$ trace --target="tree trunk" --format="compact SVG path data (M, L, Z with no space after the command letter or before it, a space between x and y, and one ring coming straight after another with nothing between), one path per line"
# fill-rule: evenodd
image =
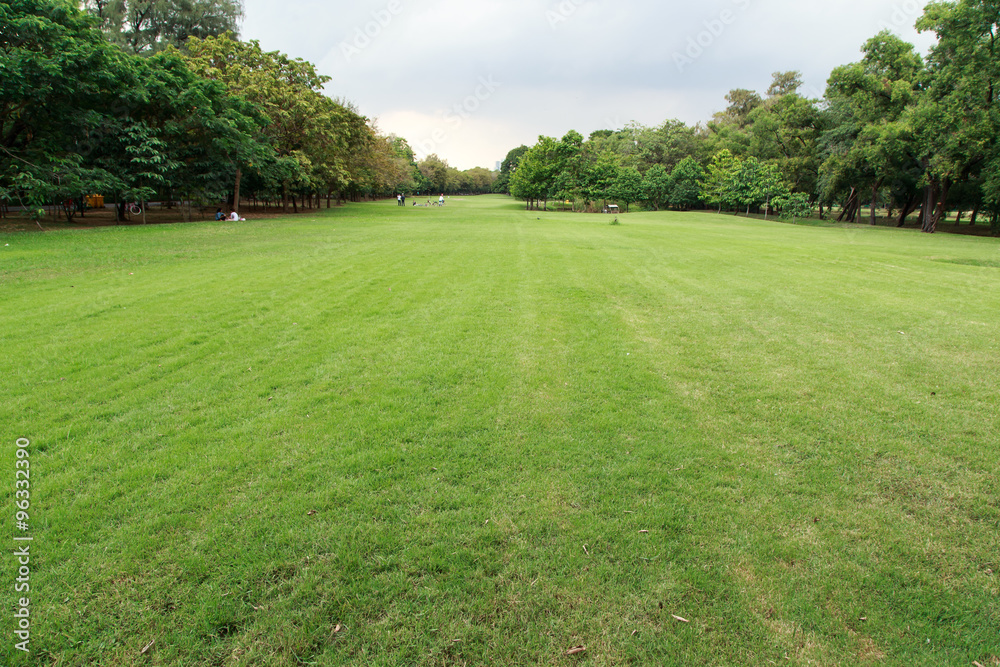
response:
M286 180L283 184L282 205L282 210L283 214L287 214L288 208L288 183Z
M906 218L912 213L917 203L916 196L911 193L903 204L897 222L897 228L902 228L905 224Z
M937 225L945 218L947 210L947 201L951 185L950 180L946 178L943 181L940 190L940 196L934 216L933 221L933 227L932 231L936 231Z
M856 189L852 187L848 198L843 205L841 213L838 217L837 222L841 222L845 221L849 222L853 220L856 203L858 198Z
M233 200L233 210L239 214L240 206L240 195L241 179L242 175L241 168L237 167L235 180Z
M970 226L975 226L979 213L980 207L977 205L974 210L970 219Z
M299 212L297 202L295 195L293 194L291 197L291 201L293 208L293 212L296 214L300 213Z
M934 211L936 200L936 187L932 184L926 186L924 190L924 199L921 224L921 231L925 233L932 233L935 231L934 224Z
M883 179L879 178L874 185L873 183L870 216L870 226L876 226L877 222L876 211L877 197L878 189L882 186Z
M824 220L824 207L822 202L818 202L819 210L819 218L820 220Z

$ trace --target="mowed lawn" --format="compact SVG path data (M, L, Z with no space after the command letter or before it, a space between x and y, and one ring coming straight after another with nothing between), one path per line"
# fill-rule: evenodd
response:
M0 430L6 471L0 489L9 534L0 565L4 612L0 654L5 665L999 665L1000 646L1000 241L861 227L805 227L702 213L632 213L610 226L608 216L528 212L510 198L452 198L444 209L361 203L273 220L0 235ZM14 453L17 437L31 440L31 656L14 650Z

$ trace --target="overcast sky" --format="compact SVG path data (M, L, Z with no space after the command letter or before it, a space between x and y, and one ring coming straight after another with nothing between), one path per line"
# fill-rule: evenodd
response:
M560 137L572 128L586 135L597 129L619 129L632 120L652 126L674 117L693 125L725 107L724 95L733 87L765 91L775 71L800 70L806 95L820 97L833 67L859 60L862 43L882 29L889 29L926 51L934 36L917 34L912 26L922 12L924 0L709 0L695 3L666 0L328 0L246 0L242 38L259 40L263 47L311 61L331 79L326 92L350 100L383 131L405 136L421 158L432 151L462 170L477 166L493 169L509 150L523 143L531 146L540 134Z

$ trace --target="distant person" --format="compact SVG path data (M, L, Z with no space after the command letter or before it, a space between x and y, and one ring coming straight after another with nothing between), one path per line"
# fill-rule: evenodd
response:
M405 207L405 202L406 198L405 194L401 194L401 205Z
M438 203L439 206L444 206L445 200L443 193L442 193L439 198Z
M232 209L228 219L231 221L245 221L246 219L245 218L241 218L237 212L233 209Z
M399 194L397 196L397 206L403 206L402 196L403 195Z
M220 221L224 220L225 217L221 208L218 208L216 213L215 215L215 219L216 221Z

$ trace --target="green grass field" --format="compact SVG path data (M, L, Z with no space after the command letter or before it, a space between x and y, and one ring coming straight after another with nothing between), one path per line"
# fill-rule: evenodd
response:
M859 227L805 227L701 213L628 214L612 227L607 216L528 212L509 198L452 199L444 209L399 209L393 200L274 220L0 235L0 393L4 522L2 664L13 665L1000 665L1000 240ZM15 649L14 535L31 535L30 656ZM30 439L30 531L14 528L15 440Z

